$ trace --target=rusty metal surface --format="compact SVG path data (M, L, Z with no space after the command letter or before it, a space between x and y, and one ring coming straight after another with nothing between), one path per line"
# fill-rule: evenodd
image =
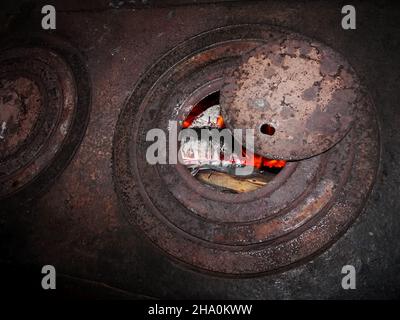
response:
M116 190L129 221L136 225L156 244L172 256L194 268L230 275L245 276L274 271L305 259L324 248L341 234L356 217L371 189L376 175L379 151L378 132L373 106L367 95L357 108L355 115L357 124L351 134L327 154L287 166L281 171L283 176L265 187L245 195L231 195L214 190L194 179L182 165L149 165L146 159L146 150L151 143L145 141L145 133L152 128L168 129L168 120L181 119L189 107L184 101L203 88L210 90L202 95L207 96L215 90L209 83L218 83L223 70L234 63L237 56L257 44L268 40L275 28L262 25L238 25L209 31L180 44L149 69L137 86L121 113L116 131L113 160ZM356 188L357 194L343 191ZM357 146L353 141L359 141L361 146ZM295 165L294 172L287 174Z
M45 37L36 37L32 35L29 39L16 37L3 41L3 47L0 53L0 80L2 84L1 127L1 135L0 144L2 152L0 166L0 182L2 186L0 193L0 198L7 198L29 187L29 191L25 191L26 199L32 198L43 190L62 170L67 164L83 136L89 112L90 94L86 72L80 61L75 49L64 41L57 38Z
M41 265L52 263L60 272L104 283L130 291L163 298L246 298L270 299L283 298L392 297L398 295L398 258L400 254L398 246L398 197L399 169L397 164L400 151L397 144L399 119L395 106L399 96L397 85L398 65L397 24L389 21L399 21L396 11L386 5L358 5L359 21L362 27L353 33L341 31L338 22L341 17L338 3L317 1L297 3L276 1L230 4L159 7L129 5L119 10L110 8L107 3L91 6L74 1L69 4L63 3L57 17L57 35L65 37L81 51L84 57L83 62L90 75L93 96L91 117L83 140L74 158L48 190L28 206L24 206L24 192L18 199L21 205L15 210L9 208L7 202L1 202L0 245L2 259L15 263ZM280 25L323 41L346 57L369 88L384 124L382 166L373 195L369 198L365 211L347 233L328 250L308 262L279 273L248 279L229 279L192 271L171 259L142 236L141 230L126 223L114 187L111 167L112 163L113 138L121 109L140 78L160 57L183 41L200 33L218 27L241 23L258 23ZM342 291L340 287L340 269L345 264L355 264L359 280L357 292ZM23 19L22 31L39 29L41 14L36 10L31 20ZM135 205L139 213L147 210L140 195ZM212 199L217 199L213 192L203 194ZM292 169L285 178L299 171L297 167ZM351 203L343 203L341 209L350 208ZM319 226L323 227L328 218L323 218ZM363 146L356 140L356 147L359 151ZM359 161L357 167L368 166ZM153 177L149 183L160 181ZM341 197L348 189L342 189ZM363 179L357 187L364 185Z
M0 139L3 140L0 146L1 154L3 158L13 152L17 146L23 142L31 132L37 120L42 102L38 86L31 80L24 77L18 77L17 79L11 80L3 79L1 82L0 96L1 102L1 109L2 111L0 120L1 128L1 135Z
M276 159L299 160L320 154L339 142L348 132L353 121L355 106L362 97L355 74L344 58L327 46L297 34L273 30L269 36L268 43L245 54L235 66L225 73L224 82L221 91L221 108L228 128L251 128L255 130L254 151L266 157ZM265 126L271 130L264 130Z

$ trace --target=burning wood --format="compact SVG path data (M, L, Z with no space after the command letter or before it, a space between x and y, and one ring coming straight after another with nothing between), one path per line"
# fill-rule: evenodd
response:
M232 191L238 193L242 193L256 190L266 185L273 177L273 175L265 175L259 174L255 176L246 178L235 177L228 174L222 172L212 171L202 171L204 172L199 172L197 176L198 180L208 184Z
M270 159L255 154L253 155L247 152L243 147L240 154L230 153L226 154L226 145L229 141L212 141L204 140L200 139L194 141L192 140L181 142L180 154L182 161L186 166L192 169L192 174L195 175L201 170L215 170L221 172L225 172L234 175L234 168L249 166L253 167L255 172L263 172L269 169L282 169L285 165L287 161ZM200 137L200 130L210 130L215 129L222 130L226 130L224 122L218 102L219 95L216 93L207 97L195 106L190 113L182 123L182 129L195 129ZM232 133L228 139L232 139L229 143L233 142Z

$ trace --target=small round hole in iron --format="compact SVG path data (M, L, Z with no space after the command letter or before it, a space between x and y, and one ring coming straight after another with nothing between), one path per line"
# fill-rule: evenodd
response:
M261 133L272 136L275 132L275 128L272 126L268 124L263 124L262 126L261 124L260 131Z

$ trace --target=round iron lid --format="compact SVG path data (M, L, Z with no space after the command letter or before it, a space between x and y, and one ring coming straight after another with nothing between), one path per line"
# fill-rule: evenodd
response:
M0 199L17 205L38 197L56 178L65 169L78 147L84 135L89 117L90 103L90 83L83 58L78 49L62 38L52 35L33 34L28 37L24 35L15 35L0 42Z
M255 129L254 152L272 159L298 160L317 155L331 148L345 136L351 127L354 117L354 109L360 98L358 81L353 70L343 57L325 45L299 35L294 34L275 38L264 45L258 47L243 55L238 66L227 70L221 93L221 106L224 119L228 127L238 129Z

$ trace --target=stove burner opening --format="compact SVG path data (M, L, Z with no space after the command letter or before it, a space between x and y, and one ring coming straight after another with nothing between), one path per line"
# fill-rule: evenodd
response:
M268 184L286 166L286 160L281 160L269 159L254 153L254 157L244 158L247 160L242 165L254 167L253 174L245 176L239 176L234 173L236 164L235 161L224 159L223 151L217 154L218 159L205 159L204 164L201 159L196 159L192 152L182 151L191 156L185 157L184 163L193 176L199 181L215 188L219 191L231 193L242 193L256 190ZM182 129L192 129L199 132L203 129L215 129L222 130L226 128L221 112L219 102L220 92L216 91L205 97L195 104L187 116L181 123ZM201 140L194 146L185 146L179 150L190 150L194 148L207 148L209 142ZM275 128L265 123L260 129L264 133L270 135L274 134ZM246 156L246 148L242 146L242 156ZM218 146L222 151L224 142L220 142L223 144ZM214 160L220 165L211 165ZM226 139L225 135L222 140Z

